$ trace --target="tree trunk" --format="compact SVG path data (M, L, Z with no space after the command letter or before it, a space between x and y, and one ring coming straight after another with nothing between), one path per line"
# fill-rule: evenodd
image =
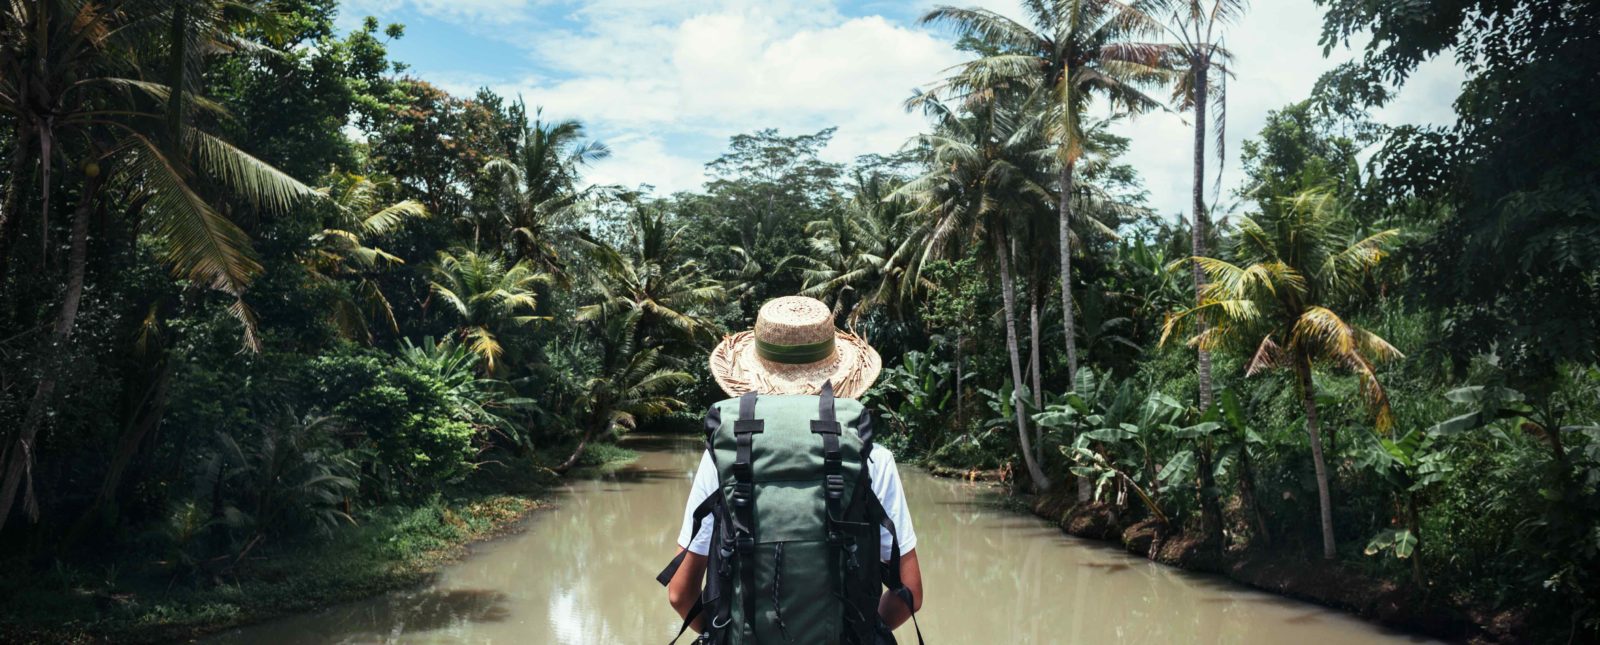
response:
M1198 54L1193 62L1195 112L1193 158L1193 178L1192 195L1193 218L1191 236L1193 257L1206 257L1208 253L1206 241L1208 224L1204 199L1205 167L1209 58ZM1209 351L1200 347L1197 351L1198 388L1199 408L1203 412L1213 404L1212 372L1212 361ZM1196 305L1200 304L1202 291L1205 285L1205 276L1198 263L1191 263ZM1204 318L1199 316L1196 321L1196 335L1204 333L1206 326Z
M54 371L60 369L59 360L70 338L81 301L86 270L89 220L101 185L101 176L87 178L81 199L73 215L67 283L60 312L47 351L51 357L12 446L7 451L3 482L0 486L0 531L4 528L13 508L19 488L26 474L30 482L24 507L32 519L38 518L31 485L31 475L33 444L56 387Z
M1071 194L1073 187L1074 162L1068 161L1063 163L1059 172L1059 242L1061 294L1063 312L1064 340L1067 356L1067 379L1069 383L1075 383L1078 366L1075 327L1075 315L1072 292L1070 231L1071 213Z
M585 432L578 445L571 455L561 464L552 470L558 474L565 474L577 464L583 452L593 435L593 424L588 424L586 428Z
M964 379L964 356L963 351L964 335L963 331L958 330L956 338L955 353L956 423L958 433L966 434L965 414Z
M1041 491L1048 490L1050 483L1035 457L1028 429L1027 418L1019 396L1020 390L1025 383L1021 368L1020 350L1016 331L1014 285L1008 246L996 234L994 248L1002 279L1002 292L1008 354L1013 382L1013 403L1016 409L1015 414L1024 461L1035 489Z
M1031 399L1035 409L1043 409L1043 397L1041 355L1042 340L1040 314L1040 286L1043 282L1043 276L1038 276L1029 287L1030 309L1030 347ZM1043 451L1043 426L1036 424L1033 426L1034 438L1035 461L1042 464L1044 460Z
M1254 537L1259 538L1262 546L1267 546L1271 544L1272 540L1257 497L1253 473L1253 467L1248 452L1248 447L1241 448L1239 463L1239 491L1242 508L1247 515L1247 519L1255 533Z
M1418 494L1414 491L1408 491L1406 503L1407 519L1407 528L1411 533L1416 542L1410 558L1412 567L1412 573L1414 582L1417 587L1425 589L1421 561L1422 546L1420 542L1421 535L1420 528L1420 519L1418 511L1419 505Z
M60 543L60 550L64 552L71 549L85 533L94 529L107 507L115 509L124 476L145 440L160 423L164 416L172 366L169 360L161 360L155 381L151 383L144 396L137 404L121 436L97 496Z
M1029 290L1030 308L1030 354L1029 363L1030 367L1031 397L1033 404L1036 408L1043 408L1042 395L1041 342L1040 297L1039 290L1030 286Z
M135 416L127 431L121 437L95 503L98 506L115 500L128 465L138 453L144 439L162 420L167 402L167 395L172 369L170 361L163 360L149 394L135 412Z
M4 189L4 195L0 197L0 286L4 286L9 264L10 251L21 231L21 208L23 204L20 194L26 184L22 179L26 166L27 143L19 128Z
M1332 560L1337 556L1332 515L1329 477L1325 463L1315 397L1315 391L1309 364L1305 357L1296 357L1298 378L1300 382L1302 402L1306 415L1306 429L1310 444L1318 490L1320 517L1324 559Z
M1202 532L1203 538L1213 550L1219 553L1225 548L1222 512L1217 496L1217 488L1214 475L1211 444L1210 440L1206 440L1196 447L1199 476L1198 480L1201 508Z

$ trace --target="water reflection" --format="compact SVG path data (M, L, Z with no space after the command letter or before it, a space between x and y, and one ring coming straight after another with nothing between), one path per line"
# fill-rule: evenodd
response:
M652 576L671 554L688 482L698 458L694 440L641 438L630 443L644 455L634 467L594 479L574 481L556 496L558 509L537 514L526 532L480 547L470 559L445 571L433 585L232 632L212 640L217 643L665 643L678 624ZM923 631L938 643L1205 643L1209 644L1415 642L1315 606L1244 590L1221 578L1193 575L1131 557L1114 547L1068 538L1044 521L994 508L982 486L905 472L929 595L921 615Z

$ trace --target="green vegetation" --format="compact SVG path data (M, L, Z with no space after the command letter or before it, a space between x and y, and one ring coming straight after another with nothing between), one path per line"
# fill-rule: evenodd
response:
M464 543L493 536L536 508L537 502L520 494L473 494L449 502L436 499L419 505L390 505L360 518L357 526L340 531L333 539L312 543L288 542L266 546L220 564L194 560L201 546L178 546L153 566L128 562L63 564L30 578L8 577L1 592L8 600L10 618L0 631L6 642L70 643L107 641L164 642L299 611L308 611L423 582L441 566L464 555ZM160 530L183 531L199 540L200 527L172 526ZM188 516L197 521L206 519L203 512Z
M1230 0L1027 2L1024 16L942 7L926 15L970 60L905 105L928 118L925 132L900 149L838 165L820 156L835 132L739 134L708 168L704 189L665 196L584 181L586 167L611 153L582 128L488 91L456 97L409 75L384 49L401 26L335 30L336 0L37 0L0 8L0 560L0 637L50 640L165 639L405 584L528 509L555 473L633 458L615 439L643 427L691 429L699 408L721 397L703 359L720 334L744 327L767 298L803 292L822 299L886 358L881 382L868 396L883 412L880 439L907 459L949 470L1000 472L1018 489L1187 539L1212 562L1276 557L1395 584L1414 613L1469 614L1511 639L1585 642L1600 637L1600 256L1600 102L1600 6L1563 0L1401 2L1325 0L1324 46L1368 36L1363 55L1322 78L1312 95L1275 111L1239 154L1245 185L1227 188L1235 210L1206 202L1208 138L1219 134L1233 55L1220 45L1245 6ZM1195 176L1189 213L1156 213L1111 124L1163 107L1193 114ZM1425 59L1452 56L1467 72L1451 125L1385 127L1367 120Z

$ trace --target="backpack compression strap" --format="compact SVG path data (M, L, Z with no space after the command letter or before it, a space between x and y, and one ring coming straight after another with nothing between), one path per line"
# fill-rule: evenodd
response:
M732 467L735 479L733 505L734 542L737 549L744 622L753 626L755 621L755 558L756 544L753 530L755 505L753 479L752 441L754 435L764 432L764 420L755 419L756 393L752 391L741 396L739 403L739 418L735 421L736 457Z

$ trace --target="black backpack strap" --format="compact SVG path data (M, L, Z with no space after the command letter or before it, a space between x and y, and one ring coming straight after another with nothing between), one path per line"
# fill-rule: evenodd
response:
M704 606L702 600L697 599L695 603L686 614L682 622L678 631L668 645L675 645L697 617L702 613Z
M715 493L707 496L695 509L692 516L692 528L690 538L691 544L699 533L704 519L710 514L718 499ZM688 548L683 548L658 575L655 579L663 586L668 585L680 567L688 552Z
M754 391L742 395L739 402L739 417L735 422L736 458L732 466L735 480L734 493L731 501L733 505L734 546L737 554L744 618L747 623L753 625L755 620L755 564L756 538L753 531L753 522L755 506L752 447L754 435L764 432L764 421L755 418L757 395Z
M821 435L823 446L825 486L825 501L827 513L828 542L837 544L841 537L832 525L842 518L841 511L844 487L840 441L841 427L836 418L835 403L831 382L823 384L819 398L818 419L811 421L811 432Z
M893 595L901 600L909 611L917 636L919 645L924 643L916 617L915 604L912 592L904 585L900 575L901 554L897 531L893 520L882 506L874 493L870 501L880 519L880 526L890 534L891 540L890 558L888 562L881 564L882 577L885 585Z

